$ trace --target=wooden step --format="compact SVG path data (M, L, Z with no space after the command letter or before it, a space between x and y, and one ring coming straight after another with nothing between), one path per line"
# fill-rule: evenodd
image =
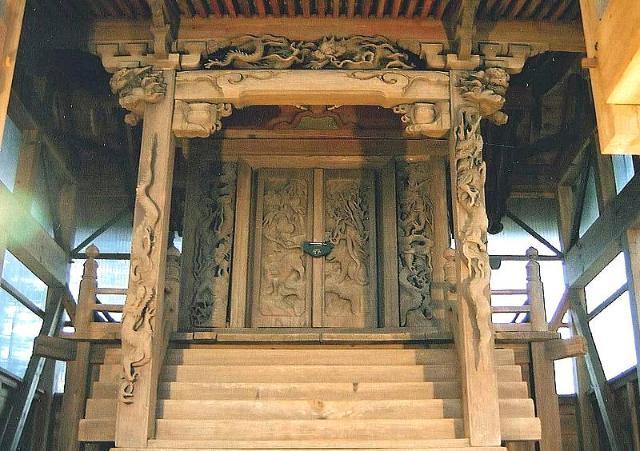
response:
M458 418L462 416L461 403L460 399L381 400L334 401L312 399L299 401L285 400L158 400L157 417L168 419L234 419L316 419L361 418L393 419L402 418ZM505 418L533 418L535 414L533 399L508 399L500 401L500 417ZM88 399L86 406L85 419L102 419L115 418L117 403L116 399Z
M359 399L457 399L461 398L460 382L439 382L389 383L359 383L354 387L353 383L221 383L200 383L166 382L159 384L159 399L256 399L324 399L328 400ZM499 382L498 387L500 399L529 399L527 382ZM93 382L90 398L99 399L115 399L117 395L118 385L113 383Z
M462 396L459 382L421 382L399 383L394 382L360 383L200 383L166 382L160 384L158 397L162 399L182 400L186 399L203 400L207 399L270 400L304 400L321 399L329 401L337 400L432 399L436 398L447 399L458 399Z
M539 418L507 418L501 417L501 436L504 441L526 441L541 440L541 424Z
M498 394L500 399L516 399L529 398L529 392L527 383L523 381L509 382L502 382L498 381Z
M110 418L94 419L84 419L80 420L78 432L78 441L103 442L111 442L115 440L115 417Z
M457 355L453 349L337 349L327 348L305 349L236 349L232 348L212 349L173 349L169 351L165 362L169 365L316 365L378 365L382 363L389 365L457 364Z
M458 365L404 365L388 366L384 365L356 366L297 365L241 366L215 366L193 365L178 366L174 365L165 365L162 370L161 381L202 382L413 382L451 380L458 380Z
M535 407L533 399L523 398L525 399L499 399L499 409L501 418L522 418L535 417Z
M383 362L390 365L421 364L433 363L444 364L457 362L458 357L454 349L450 348L410 349L362 348L351 348L347 349L326 346L307 348L252 348L218 347L171 349L167 352L166 364L173 364L242 365L247 364L258 365L281 364L323 364L334 365L347 364L351 365L358 364L374 365ZM515 365L515 355L513 349L495 349L496 365ZM104 364L120 364L122 357L120 348L110 348L104 351Z
M432 399L428 400L382 400L346 401L304 400L305 401L277 400L265 401L261 400L206 400L162 400L158 402L157 417L165 419L212 419L281 420L306 420L319 419L323 420L346 419L425 419L462 418L461 400L451 400Z
M158 419L156 423L156 439L207 440L222 437L232 437L236 440L311 440L316 439L332 440L339 439L343 440L420 439L428 435L430 439L462 438L464 433L462 419L428 419L424 420L412 419L375 419L357 420L353 419L327 420L182 420Z
M206 451L211 451L215 449L286 449L290 450L315 449L338 449L342 450L371 449L397 450L402 449L438 451L457 451L461 450L484 451L507 451L503 447L478 447L470 448L468 439L399 440L335 440L257 441L217 440L149 440L148 447L160 451L173 451L183 449ZM118 451L144 451L141 449L118 449Z

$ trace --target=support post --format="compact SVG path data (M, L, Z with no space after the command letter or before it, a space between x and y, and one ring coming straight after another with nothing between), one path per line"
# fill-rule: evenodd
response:
M0 72L0 143L2 142L6 119L13 77L18 50L25 8L26 0L8 0L4 2L4 6L0 6L0 36L4 37L0 41L0 59L1 63Z
M131 69L136 85L146 86L150 83L155 84L154 93L142 108L136 103L136 117L144 112L144 120L134 215L130 273L127 296L123 313L121 333L123 361L123 378L119 391L116 424L116 447L145 448L148 440L154 434L158 379L163 361L166 343L163 325L165 305L165 268L169 230L169 219L175 150L174 139L171 130L175 85L175 71L169 70L158 72L147 69L142 71ZM121 101L137 93L131 80L125 72L119 72L112 80L112 86L121 87L125 85L120 94Z
M630 309L631 313L637 362L640 362L640 228L630 228L624 233L623 244L627 275L627 283L629 295ZM640 365L636 365L638 379L640 382Z
M585 338L587 345L587 353L584 358L589 377L598 405L610 448L613 451L619 451L623 449L621 442L623 435L620 428L619 418L616 414L613 394L607 381L600 361L595 343L589 325L585 305L577 298L572 298L571 316L577 332Z
M494 351L494 338L491 313L489 280L490 276L489 258L486 245L488 221L486 212L484 190L486 175L486 166L482 156L483 141L480 132L480 122L483 117L498 123L506 123L506 115L499 111L503 105L509 77L501 68L477 72L450 71L451 118L452 124L449 145L452 191L452 202L456 248L456 278L457 292L455 333L457 349L460 357L465 434L470 440L472 446L499 446L501 442L498 391Z

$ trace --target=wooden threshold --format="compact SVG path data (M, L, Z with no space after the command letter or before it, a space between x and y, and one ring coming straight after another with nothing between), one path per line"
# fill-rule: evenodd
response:
M449 333L440 331L435 328L391 328L369 329L337 328L248 328L228 329L211 329L186 333L174 333L171 340L175 342L232 343L283 343L287 342L306 343L406 343L429 342L452 342L454 337Z
M451 333L441 331L435 328L391 328L369 329L317 328L214 328L191 332L178 332L173 334L170 340L174 343L285 343L335 344L362 343L453 343L453 337ZM557 332L549 331L495 331L495 340L497 344L520 343L525 343L551 340L561 338ZM96 330L89 334L61 334L61 338L80 341L101 342L112 342L120 340L119 322L99 325L108 330L100 331Z

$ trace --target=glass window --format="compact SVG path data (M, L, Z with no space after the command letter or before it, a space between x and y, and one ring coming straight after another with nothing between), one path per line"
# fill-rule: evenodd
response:
M547 319L551 318L556 309L565 290L562 263L561 261L540 261L541 277L544 287L545 307ZM502 261L500 268L491 272L491 289L526 289L526 269L527 261ZM492 305L521 305L516 296L504 296L505 299L501 299L499 304L496 303L496 296L492 296ZM500 316L496 318L504 318L507 316Z
M126 288L128 284L129 270L130 260L107 260L99 259L97 273L98 277L97 282L99 288ZM77 297L79 292L79 287L83 272L84 259L74 259L71 263L69 284L72 294ZM99 295L100 302L107 304L124 304L125 295Z
M557 213L554 199L538 198L520 198L518 199L511 199L506 203L510 211L548 241L556 248L560 247L557 223ZM506 216L501 220L504 229L498 234L488 236L488 252L492 255L524 255L528 247L535 247L543 255L552 255L554 253L512 220Z
M66 362L60 361L55 361L55 368L53 386L53 393L64 393L64 388L66 372Z
M636 357L629 294L625 292L611 304L590 321L590 327L606 377L610 380L636 365Z
M0 149L0 180L9 190L13 191L15 185L15 181L22 137L21 131L16 126L8 116L6 118L4 133Z
M583 236L584 234L597 219L599 215L599 211L595 178L594 168L590 167L587 179L583 206L582 209L582 213L580 218L579 237ZM577 198L579 193L575 190L581 189L578 183L574 192Z
M2 277L23 295L44 311L45 308L47 291L47 286L10 252L5 252Z
M42 319L21 304L12 296L4 290L0 288L0 366L20 378L24 376L32 351L34 338L38 335L42 324Z
M565 358L554 362L557 395L570 395L576 393L574 370L574 358ZM560 328L559 331L563 339L571 338L571 331L567 328Z
M624 187L625 187L635 174L633 163L633 159L631 155L613 155L612 159L614 176L615 180L616 192L620 193Z
M585 287L585 293L587 304L587 312L590 313L614 293L614 292L627 283L626 267L623 253L620 253L590 282Z
M91 242L98 247L101 252L110 253L129 253L131 250L132 224L132 215L126 215ZM85 223L79 225L76 232L74 245L77 246L111 218L107 216L103 216L90 221L88 219L78 218Z

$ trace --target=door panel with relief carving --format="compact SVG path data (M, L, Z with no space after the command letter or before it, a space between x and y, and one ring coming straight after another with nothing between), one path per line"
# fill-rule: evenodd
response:
M253 237L253 256L251 310L251 327L377 327L376 233L375 228L375 187L373 170L262 169L257 171L255 196L255 233ZM304 242L327 242L334 246L328 255L314 258L304 253L302 247Z

